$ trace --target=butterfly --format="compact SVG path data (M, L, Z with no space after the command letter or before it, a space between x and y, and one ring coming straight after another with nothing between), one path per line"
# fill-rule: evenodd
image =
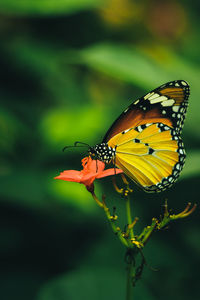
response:
M188 105L188 100L190 93L190 88L187 82L183 80L175 80L162 85L137 100L125 109L112 125L106 134L101 143L89 148L89 154L106 163L112 163L120 169L146 192L161 192L168 188L177 180L184 165L186 155L183 143L180 136L183 126Z

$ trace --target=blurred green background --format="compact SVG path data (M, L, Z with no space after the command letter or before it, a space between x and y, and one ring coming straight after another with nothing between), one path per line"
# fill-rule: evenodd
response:
M199 96L200 60L199 17L200 5L199 1L103 0L0 0L0 64L1 68L0 91L1 95L0 122L0 300L29 300L124 299L126 275L124 259L125 250L111 231L103 213L96 205L84 186L73 183L57 181L52 178L64 169L80 169L80 161L87 154L85 148L71 149L63 153L62 148L78 140L92 145L101 141L105 133L113 121L132 101L165 82L177 79L187 80L191 86L190 104L183 133L183 138L188 156L185 168L179 180L170 190L158 195L146 194L134 185L133 202L134 215L140 218L136 228L139 232L143 226L150 224L152 217L158 217L162 213L164 200L168 199L169 206L176 212L183 210L188 201L199 203L200 165L200 138L199 121L200 105ZM149 266L145 268L142 279L135 288L135 299L199 299L200 242L199 225L199 206L191 217L172 224L164 231L156 233L143 251ZM115 205L122 224L126 222L123 201L114 191L109 177L96 183L96 190L98 195L105 193L107 197L107 204L111 207ZM150 266L158 270L153 271Z

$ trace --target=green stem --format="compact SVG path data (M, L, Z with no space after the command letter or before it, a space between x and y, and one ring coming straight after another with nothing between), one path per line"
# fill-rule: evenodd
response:
M132 223L131 209L130 204L130 199L128 195L126 198L126 209L127 217L128 225L130 226ZM130 238L133 239L134 237L133 227L129 227L130 229Z
M96 202L99 207L103 208L104 206L104 204L99 200L94 192L90 193L92 194L93 198Z
M156 218L154 218L152 219L152 223L151 225L144 228L143 232L138 238L142 243L144 246L146 243L149 239L152 234L156 229L157 224L158 222Z
M131 269L129 265L127 272L127 285L126 296L126 300L130 300L132 297L132 290L131 277L130 275Z
M117 235L119 239L122 243L124 245L127 247L128 247L128 245L127 241L123 236L121 231L120 228L117 227L114 220L112 218L110 214L109 208L104 204L103 208L107 218L111 226L114 233L117 234Z
M135 276L134 258L134 254L133 250L129 248L127 254L129 256L128 258L129 260L127 266L127 279L126 296L126 300L130 300L132 299L133 291L133 279ZM132 221L131 208L130 203L130 199L128 195L127 196L125 200L126 204L126 210L128 226L128 231L130 235L129 242L130 240L130 239L134 239L134 237L133 226L131 226L133 222ZM129 246L130 248L130 245Z
M135 276L135 272L134 261L132 256L129 256L130 260L127 265L127 279L126 296L126 300L131 300L133 295L133 280Z
M109 208L106 205L105 201L105 197L103 195L102 200L102 202L99 200L94 192L91 193L94 199L99 206L104 209L104 211L109 222L112 228L113 232L117 235L119 239L122 243L124 246L128 247L129 245L127 241L124 237L122 232L120 228L116 226L115 221L116 223L116 220L114 216L111 216Z

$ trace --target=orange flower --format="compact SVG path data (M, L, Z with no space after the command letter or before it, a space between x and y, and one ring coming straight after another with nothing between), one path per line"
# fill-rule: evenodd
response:
M89 190L92 194L94 190L94 186L93 183L96 178L101 178L121 173L123 172L122 170L118 169L111 168L111 169L104 170L105 166L106 165L102 162L98 160L92 160L91 157L86 157L82 159L82 162L83 170L79 171L75 170L68 170L61 172L59 176L58 176L53 179L58 179L68 181L77 182L85 185L88 191Z

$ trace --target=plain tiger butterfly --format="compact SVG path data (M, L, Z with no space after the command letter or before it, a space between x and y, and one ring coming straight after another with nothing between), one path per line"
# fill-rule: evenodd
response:
M123 170L126 175L147 192L158 192L163 191L171 186L177 179L184 165L186 155L183 143L180 135L182 130L187 109L190 90L188 83L183 80L177 80L166 83L155 89L137 100L124 110L107 132L101 143L89 148L89 154L97 159L107 163L112 163L117 167Z

